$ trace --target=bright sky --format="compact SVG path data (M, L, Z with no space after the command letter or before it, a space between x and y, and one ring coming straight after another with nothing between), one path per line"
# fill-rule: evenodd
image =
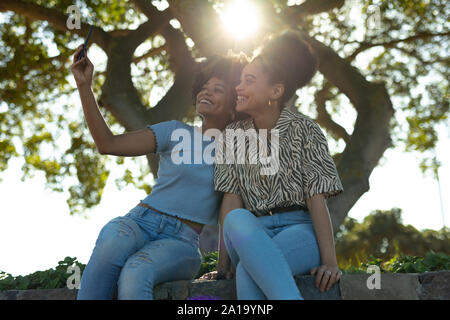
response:
M0 191L2 202L0 216L0 270L10 273L16 276L56 267L58 261L67 256L76 257L83 263L87 263L100 229L111 219L125 214L146 196L144 191L128 187L119 191L113 181L119 177L118 170L112 169L100 204L85 214L89 217L70 216L66 201L68 193L54 193L44 188L45 181L44 174L38 172L33 179L21 182L23 159L14 159L9 162L8 170L1 174ZM418 167L418 161L412 153L406 153L396 148L387 150L380 164L373 172L370 178L370 192L363 195L349 213L349 216L361 220L372 211L378 209L388 210L395 207L403 209L403 223L412 225L418 229L440 229L443 225L438 186L437 181L423 175ZM450 130L444 126L438 127L439 141L437 148L437 156L442 165L439 171L446 225L450 225L450 146ZM98 71L98 66L104 64L104 55L99 54L95 60L91 57ZM75 94L75 107L81 110L81 104Z

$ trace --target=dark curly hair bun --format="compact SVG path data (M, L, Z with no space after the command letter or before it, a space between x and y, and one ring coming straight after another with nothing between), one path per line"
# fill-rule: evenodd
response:
M291 31L287 31L271 39L261 48L259 53L254 60L258 59L261 63L264 70L268 75L271 83L282 82L285 87L285 92L280 102L283 104L291 98L297 89L302 88L310 82L317 70L318 62L309 44L303 40L295 33Z
M199 63L199 69L195 77L192 90L192 95L193 103L195 104L197 94L201 91L203 85L212 77L216 77L225 81L233 89L232 94L231 101L236 101L236 95L234 87L238 85L240 81L241 71L249 61L248 57L243 53L236 54L230 51L225 55L214 55L207 57L207 59Z

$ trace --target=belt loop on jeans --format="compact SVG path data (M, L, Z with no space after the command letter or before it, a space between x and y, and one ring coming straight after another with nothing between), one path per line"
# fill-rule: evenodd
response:
M274 214L276 215L271 215L272 221L274 225L279 225L280 219L280 215L278 214Z
M179 231L181 227L182 223L180 220L177 220L177 222L175 228L175 233L176 235Z
M161 221L159 227L158 233L161 233L164 228L164 227L166 223L165 217L163 216L161 216Z

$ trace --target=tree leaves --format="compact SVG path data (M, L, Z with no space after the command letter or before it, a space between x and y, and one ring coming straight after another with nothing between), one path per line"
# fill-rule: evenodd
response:
M21 157L26 161L23 167L24 179L31 177L33 172L45 172L47 187L57 191L69 191L68 203L73 214L98 204L109 173L107 166L109 159L97 153L81 115L66 100L74 90L69 81L70 57L74 48L82 39L69 30L59 30L48 22L29 18L7 11L0 13L0 44L3 49L0 53L0 171L7 170L10 158ZM394 145L404 145L405 150L421 152L420 167L426 171L439 165L431 159L437 140L436 126L448 120L449 108L448 81L449 77L448 36L431 36L437 33L449 32L448 16L450 11L450 2L442 0L360 1L347 1L344 6L327 12L287 22L287 17L299 7L287 5L287 1L278 0L265 2L264 12L274 11L272 28L282 22L307 32L335 50L342 57L347 57L369 81L385 81L398 115L393 125ZM131 2L113 2L105 0L76 1L82 12L82 21L102 28L122 46L125 35L147 19ZM170 68L170 58L165 49L132 65L132 79L143 105L150 108L166 94L177 77ZM149 172L142 167L138 173L124 166L122 180L116 182L119 187L130 184L150 192L150 185L141 181ZM326 104L334 119L351 105L348 100L342 98L343 93L333 89ZM74 3L69 0L22 0L65 15L67 7ZM149 49L164 45L163 36L151 34L145 41ZM99 95L107 74L101 72L95 76L94 91ZM363 24L374 14L374 8L380 11L380 25ZM178 110L184 110L179 119L193 120L195 114L183 105ZM104 116L115 131L122 128L109 112ZM318 91L328 79L324 79L310 85ZM195 44L190 53L196 57L202 55ZM204 4L218 3L223 1L211 1ZM360 22L353 21L354 16L359 18ZM177 31L183 32L183 25ZM67 143L61 143L62 136ZM171 117L165 114L161 118Z
M358 223L355 219L347 217L344 223L336 234L336 254L341 264L350 263L348 264L357 265L362 261L370 260L372 255L384 261L393 258L401 253L405 255L424 256L431 250L438 252L450 252L450 230L444 228L438 231L434 230L427 230L419 231L410 225L406 226L401 223L401 209L395 208L387 211L377 210L365 217L362 223Z

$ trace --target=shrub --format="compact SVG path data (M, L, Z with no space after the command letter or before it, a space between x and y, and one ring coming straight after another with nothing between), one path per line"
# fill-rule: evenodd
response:
M342 268L344 273L365 273L369 265L377 265L380 269L381 273L421 273L433 271L450 270L450 255L443 253L437 253L431 250L423 257L414 256L410 255L398 254L389 261L382 261L382 259L371 256L369 260L356 267L354 266L350 266L346 268Z
M67 280L71 275L71 273L67 273L68 266L76 265L80 268L81 274L86 266L76 260L76 258L67 257L63 260L58 262L58 266L54 269L50 269L45 271L37 271L29 275L14 277L10 274L0 271L0 290L14 290L37 289L42 289L65 288L67 285Z
M371 256L367 261L361 263L357 266L348 265L347 267L340 267L344 274L351 274L366 273L368 265L377 265L382 273L420 273L432 271L446 270L450 270L450 256L443 253L437 253L431 250L423 258L421 257L400 254L388 261L383 261L382 259ZM26 276L20 276L14 277L10 274L0 271L0 290L16 290L67 288L67 280L72 274L66 272L69 266L77 265L80 269L80 275L84 271L85 265L77 261L77 258L66 257L64 260L58 262L58 266L54 269L50 269L45 271L38 271ZM216 270L218 258L218 252L216 251L203 255L201 267L196 277L198 278L205 273Z
M214 251L208 253L202 257L202 260L201 267L196 277L197 278L206 273L217 270L216 269L216 268L218 260L218 251Z

